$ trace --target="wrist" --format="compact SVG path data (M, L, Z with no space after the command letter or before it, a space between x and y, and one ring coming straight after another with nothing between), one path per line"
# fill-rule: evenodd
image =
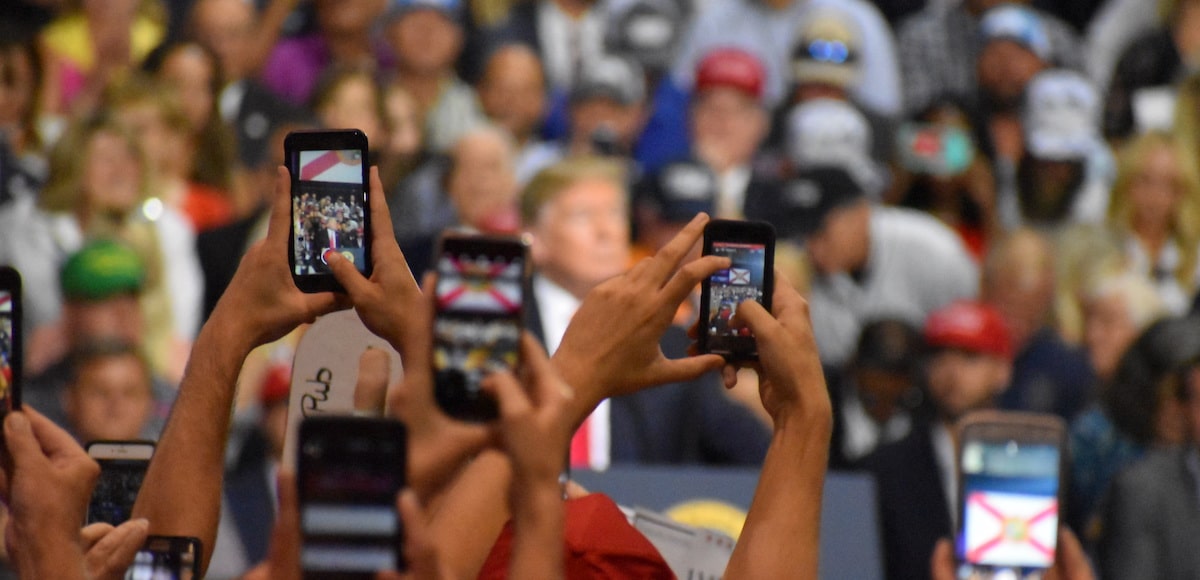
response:
M30 522L26 525L14 525L15 541L19 554L17 561L19 576L23 578L59 578L71 580L84 578L83 559L84 554L80 541L78 528L56 525L58 522Z
M582 423L605 397L605 390L591 370L595 368L594 363L564 352L560 349L551 359L552 364L562 380L571 387L573 395L567 406L564 416L569 423L571 434Z
M193 353L206 352L223 359L227 357L244 360L256 346L253 329L245 328L242 323L246 318L244 314L238 314L222 308L218 305L209 319L201 328L192 349Z

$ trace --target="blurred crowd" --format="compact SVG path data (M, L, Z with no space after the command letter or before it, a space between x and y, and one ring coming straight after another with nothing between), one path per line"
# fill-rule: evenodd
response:
M531 235L536 305L530 327L552 355L587 292L666 246L697 214L771 222L778 236L777 268L805 296L834 414L829 466L869 472L877 478L887 578L930 578L930 555L955 519L952 423L970 410L989 407L1056 414L1069 424L1072 451L1065 518L1104 577L1196 578L1200 556L1156 525L1180 510L1136 501L1152 467L1198 486L1200 314L1200 0L14 0L0 6L0 262L15 265L25 280L26 401L81 440L158 438L178 391L192 347L249 248L265 236L285 134L298 128L358 128L366 134L390 213L390 229L418 281L444 230ZM238 482L264 483L258 466L282 453L282 416L297 332L255 352L241 369L235 426L225 459L230 484L212 577L234 576L265 556L268 524L247 521ZM693 444L674 444L670 420L649 430L651 441L621 442L629 421L619 397L600 405L582 429L611 443L569 461L594 468L621 463L762 463L773 425L750 375L708 407ZM346 211L319 229L361 240L363 216ZM640 401L638 409L670 409L688 394ZM685 328L694 321L694 304L684 302L674 321ZM1200 512L1191 501L1188 524L1200 531ZM294 240L311 255L322 240Z

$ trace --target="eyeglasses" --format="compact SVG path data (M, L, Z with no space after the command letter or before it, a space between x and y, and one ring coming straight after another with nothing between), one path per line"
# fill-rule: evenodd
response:
M845 43L840 41L820 40L814 40L809 43L807 47L807 53L809 58L821 62L826 62L838 64L844 64L851 60L855 55L852 54L850 49Z

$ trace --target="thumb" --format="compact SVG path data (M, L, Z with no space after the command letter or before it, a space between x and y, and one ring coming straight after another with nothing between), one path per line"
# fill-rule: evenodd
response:
M648 382L655 385L660 384L691 381L709 372L719 370L727 363L722 356L714 354L685 357L681 359L662 359L652 367L650 374L653 378Z
M126 570L130 567L137 552L145 543L149 529L149 522L145 519L133 519L114 528L88 550L84 562L92 578L123 578Z
M759 336L763 332L771 325L777 322L775 319L761 304L754 300L745 300L739 304L733 317L730 322L733 326L743 326L749 329L755 336Z
M336 279L351 297L358 296L371 287L370 283L354 265L337 251L329 251L326 255L326 262Z

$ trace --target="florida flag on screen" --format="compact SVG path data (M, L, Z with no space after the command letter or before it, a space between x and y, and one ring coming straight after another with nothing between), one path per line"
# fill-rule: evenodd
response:
M732 285L749 285L751 282L751 273L749 269L739 268L729 268L729 283Z
M981 492L969 494L964 516L965 530L964 537L966 561L976 564L1004 566L1023 566L1028 567L1049 566L1053 560L1057 535L1057 499L1053 497Z
M339 151L300 151L300 181L313 181L347 183L357 183L362 181L362 160L358 150L343 150Z

